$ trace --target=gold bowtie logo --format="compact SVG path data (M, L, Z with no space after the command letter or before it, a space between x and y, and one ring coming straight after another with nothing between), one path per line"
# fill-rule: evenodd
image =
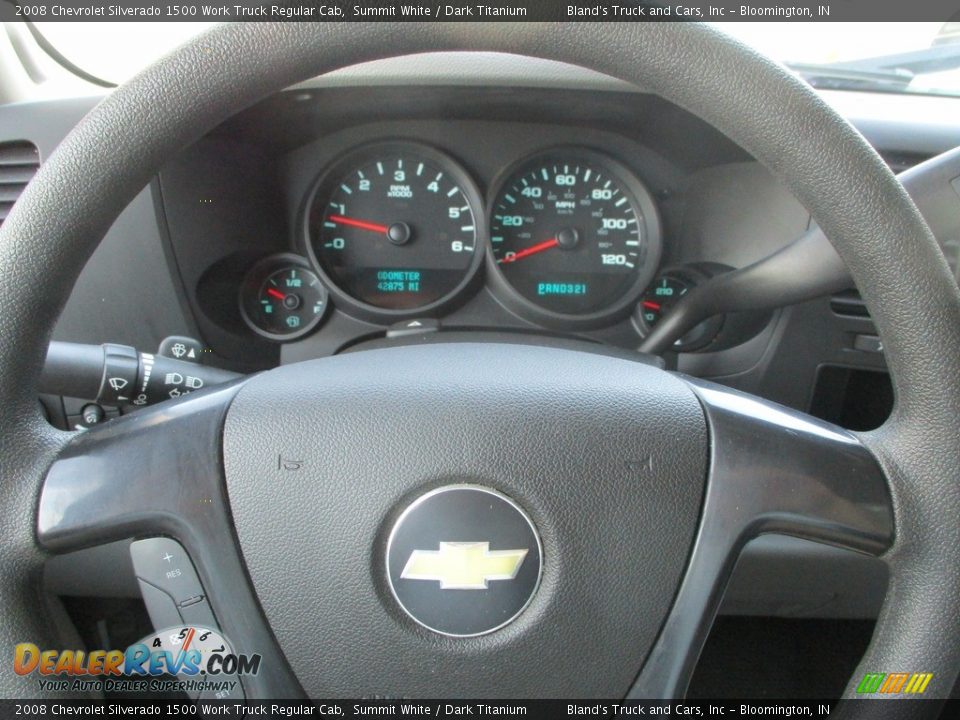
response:
M412 580L422 580L439 581L441 589L488 589L488 581L511 580L515 578L529 550L504 550L490 551L488 542L440 542L438 551L414 550L401 573L401 578Z

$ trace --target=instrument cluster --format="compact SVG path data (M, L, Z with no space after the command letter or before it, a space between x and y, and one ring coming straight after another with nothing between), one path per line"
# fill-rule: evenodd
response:
M661 225L652 194L632 171L606 155L581 147L559 147L541 151L502 170L485 198L469 173L450 156L420 142L392 141L362 146L347 153L318 175L303 204L300 232L303 255L281 254L264 259L249 271L240 291L241 314L251 329L269 340L284 341L302 337L320 325L330 303L358 319L387 325L412 318L438 317L486 284L499 301L518 316L548 329L567 330L600 327L629 316L655 279L662 251Z

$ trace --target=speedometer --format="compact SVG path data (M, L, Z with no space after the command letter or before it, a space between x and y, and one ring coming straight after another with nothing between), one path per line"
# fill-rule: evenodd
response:
M319 271L341 306L348 306L371 319L428 314L460 293L482 263L484 223L479 194L469 177L450 157L415 143L391 143L365 147L336 163L318 183L308 203L307 220L308 247Z
M619 163L593 152L579 149L558 150L525 161L508 173L493 197L490 222L492 266L503 296L515 310L545 324L584 325L610 319L619 314L626 315L656 271L661 249L659 221L651 195L637 178Z

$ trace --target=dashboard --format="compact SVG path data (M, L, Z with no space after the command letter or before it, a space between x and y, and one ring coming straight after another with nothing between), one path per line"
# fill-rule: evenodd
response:
M438 54L370 63L274 94L213 130L171 160L123 213L83 273L54 336L59 340L90 343L114 341L150 351L169 335L199 338L208 364L243 373L385 344L443 342L457 339L565 343L633 354L672 299L711 276L760 261L803 235L811 226L810 214L772 174L726 136L663 98L578 68L509 56ZM736 313L713 319L680 340L667 362L686 373L715 380L858 429L873 423L844 416L848 386L883 384L886 368L870 318L854 296L824 298L770 312ZM835 93L825 94L865 134L897 172L960 143L951 99ZM0 138L30 139L44 158L97 97L9 105L0 116ZM379 182L378 162L391 172L411 173L411 182ZM301 284L290 294L269 282ZM543 193L540 198L525 196L523 182ZM563 234L573 235L572 247L560 247ZM428 185L443 172L435 193Z
M441 342L460 339L557 343L573 342L631 356L672 300L711 276L760 261L803 235L811 226L810 214L774 176L741 148L703 121L655 95L581 68L504 55L444 53L387 60L350 68L274 94L208 133L167 163L121 215L84 271L55 331L55 339L83 343L119 342L149 351L169 336L191 336L203 343L205 363L244 373L384 344ZM882 386L887 369L870 318L853 292L762 313L735 313L713 319L679 341L667 361L682 372L718 381L861 430L877 420L845 416L848 388ZM897 172L960 143L952 99L828 92L823 96L856 125ZM43 160L98 97L11 104L0 113L0 142L30 142ZM65 400L65 417L78 416L82 399ZM956 242L943 248L956 267Z
M800 237L812 227L809 213L769 171L715 128L656 96L582 69L508 56L441 54L383 61L337 73L272 95L212 131L169 161L120 216L83 272L55 332L55 339L81 343L124 343L149 353L170 335L198 338L205 364L243 372L390 344L475 341L569 344L640 358L637 348L672 300L705 279L761 260ZM712 319L680 340L667 360L680 371L735 387L856 429L879 425L892 403L884 358L868 313L852 291L768 312L736 313ZM744 555L747 582L728 591L725 611L791 615L870 616L884 583L882 566L830 550L772 537L766 555ZM832 92L823 96L859 128L897 172L960 143L954 99ZM24 102L0 108L0 143L31 143L42 161L99 97ZM809 552L833 554L834 571L782 575L783 557L801 568ZM44 402L71 428L88 399L56 397ZM955 272L957 243L943 245Z
M502 88L380 88L375 91L349 88L287 91L236 117L163 169L156 184L171 248L183 277L188 303L213 351L241 370L333 354L377 340L430 341L428 333L487 332L569 338L633 351L673 300L706 278L760 259L801 235L810 225L809 215L769 173L713 129L654 96L605 92ZM676 351L714 353L742 344L768 327L772 313L713 319L681 339Z

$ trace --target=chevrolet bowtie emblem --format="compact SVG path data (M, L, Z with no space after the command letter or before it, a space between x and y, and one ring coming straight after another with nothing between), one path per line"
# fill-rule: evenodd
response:
M402 579L438 581L441 589L479 590L487 589L489 581L514 580L528 552L526 549L490 551L488 542L439 542L439 550L413 550L401 574Z
M528 607L539 587L543 566L543 548L533 522L516 502L493 489L475 485L449 485L428 491L409 504L395 522L386 543L386 578L392 595L404 612L418 624L435 632L452 637L473 637L496 631L513 621ZM488 537L492 542L474 540Z

